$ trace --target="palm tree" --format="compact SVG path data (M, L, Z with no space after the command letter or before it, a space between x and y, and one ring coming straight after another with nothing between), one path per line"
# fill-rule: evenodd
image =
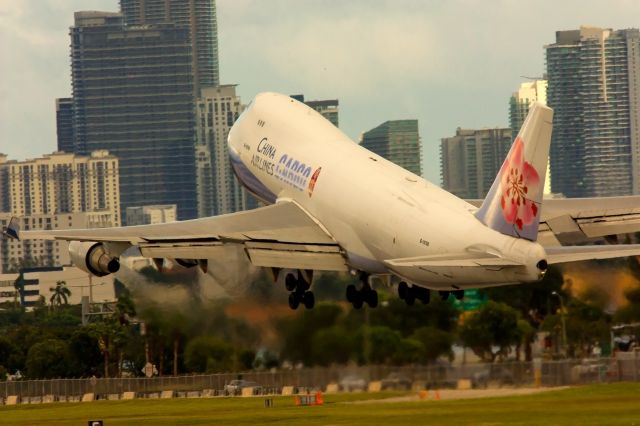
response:
M51 287L50 290L52 293L50 300L51 305L57 304L55 305L60 306L63 304L67 305L71 292L67 286L65 281L56 281L56 287Z
M17 278L14 282L14 287L16 290L16 296L15 300L16 308L18 305L18 295L19 297L20 306L24 306L24 289L25 283L24 276L22 272L20 272L18 277Z

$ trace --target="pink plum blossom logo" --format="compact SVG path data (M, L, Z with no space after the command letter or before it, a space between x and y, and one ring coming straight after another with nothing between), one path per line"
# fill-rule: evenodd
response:
M540 179L537 171L530 163L524 160L524 144L521 138L518 137L515 141L510 154L505 161L501 169L501 206L503 217L508 224L514 224L520 231L526 225L533 223L540 209L532 199L536 199L536 195L539 190Z

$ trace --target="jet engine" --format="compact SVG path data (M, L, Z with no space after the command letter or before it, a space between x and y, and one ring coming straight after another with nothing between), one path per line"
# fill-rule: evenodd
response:
M120 267L119 259L108 254L103 243L97 242L93 242L71 241L69 245L69 252L72 263L77 267L84 271L100 277L117 272Z

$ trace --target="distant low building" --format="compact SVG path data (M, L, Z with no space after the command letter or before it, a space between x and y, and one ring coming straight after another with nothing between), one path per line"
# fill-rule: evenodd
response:
M52 295L51 289L56 287L57 281L64 281L71 294L68 299L68 305L80 305L82 297L91 295L93 302L112 302L116 300L113 276L97 277L89 277L89 274L75 267L67 266L63 267L29 268L23 269L21 281L23 285L22 296L15 286L16 280L20 279L20 272L0 274L0 303L8 302L19 303L23 302L22 306L29 308L37 304L42 296L48 306Z
M155 205L143 206L127 207L126 212L126 220L128 226L165 223L177 221L177 206L173 204L171 205Z

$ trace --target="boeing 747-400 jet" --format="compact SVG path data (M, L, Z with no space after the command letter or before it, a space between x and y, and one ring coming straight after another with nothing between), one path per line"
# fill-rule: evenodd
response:
M484 202L467 202L414 174L361 147L311 108L283 94L263 93L256 96L231 129L227 143L234 171L242 184L268 206L257 209L201 219L154 225L98 229L20 231L21 220L15 217L4 232L13 238L67 240L73 264L99 277L119 270L119 256L131 246L137 246L144 257L170 258L185 266L200 266L206 273L208 260L223 257L225 245L240 246L253 266L271 268L276 279L282 270L286 287L290 292L289 305L294 310L301 304L310 309L316 303L311 287L313 271L348 271L361 277L361 285L346 287L346 296L355 308L378 305L378 294L371 286L371 277L381 276L397 287L399 296L411 305L417 300L428 303L431 289L462 298L464 289L532 282L542 279L549 264L584 260L640 255L640 245L571 245L596 237L640 231L640 197L617 197L602 199L542 199L552 127L552 109L539 104L533 105Z

